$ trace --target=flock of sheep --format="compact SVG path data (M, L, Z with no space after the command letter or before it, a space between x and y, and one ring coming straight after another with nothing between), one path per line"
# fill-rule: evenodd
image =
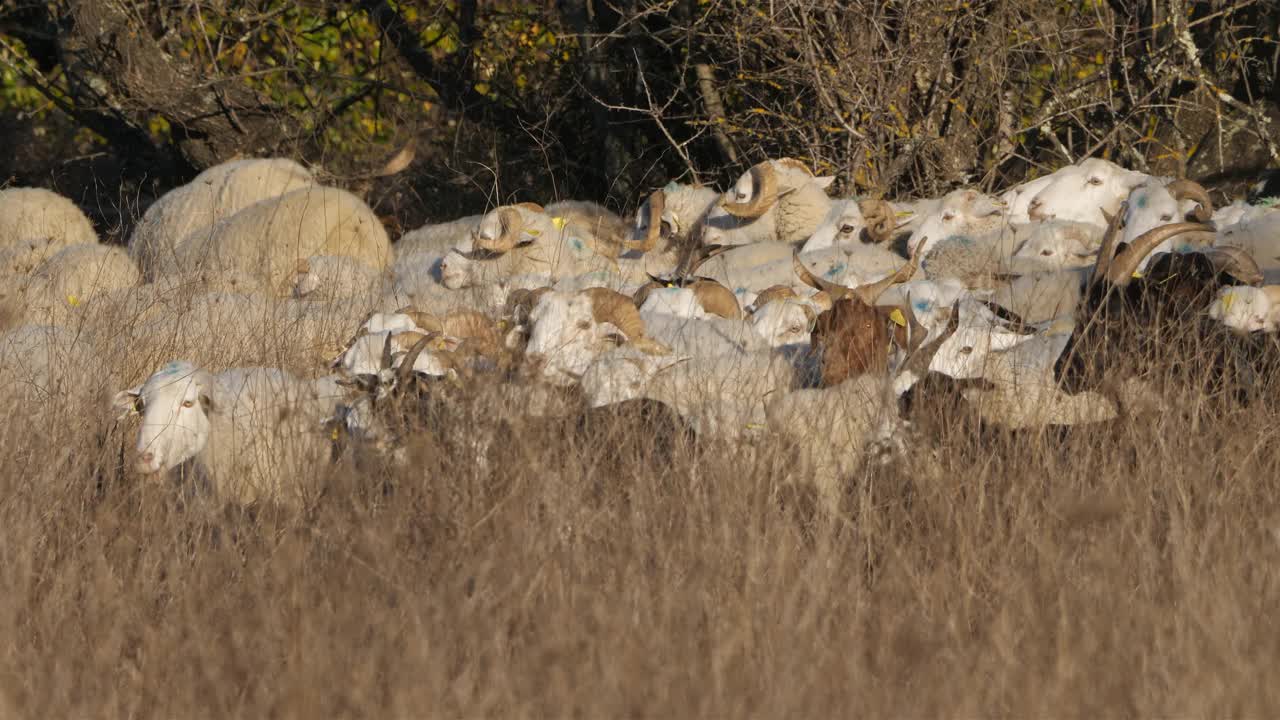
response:
M41 188L0 191L0 360L11 396L46 409L75 406L114 382L113 416L137 430L135 470L145 476L181 471L185 490L235 502L306 503L314 467L346 452L370 452L403 464L415 430L405 413L449 413L458 390L488 394L514 414L560 417L578 408L663 411L702 437L741 444L746 460L759 437L787 438L801 449L794 479L813 482L825 503L837 503L842 477L905 451L911 409L930 393L957 395L981 422L1013 428L1096 423L1161 405L1156 393L1127 360L1190 338L1218 353L1214 381L1247 393L1252 377L1238 366L1272 361L1267 335L1280 324L1280 291L1263 283L1280 265L1280 216L1262 183L1247 198L1216 209L1205 190L1192 182L1131 172L1105 160L1087 159L993 197L973 189L907 202L830 198L831 181L792 159L765 160L726 191L673 183L645 198L631 223L593 203L517 204L408 232L393 245L378 217L354 194L318 184L306 167L278 158L220 164L151 205L123 248L101 244L85 215L69 200ZM445 422L434 425L483 467L498 430ZM243 357L262 358L257 366L230 366Z

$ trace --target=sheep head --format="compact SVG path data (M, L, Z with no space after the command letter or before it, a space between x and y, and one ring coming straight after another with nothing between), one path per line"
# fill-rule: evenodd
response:
M209 440L210 428L209 413L215 411L212 375L187 361L170 362L150 376L143 384L117 393L113 400L113 408L119 411L121 418L134 413L142 417L136 448L138 454L135 464L135 470L144 476L164 472L180 465L204 450Z
M669 349L646 336L643 321L631 298L606 288L591 288L577 293L549 292L542 296L530 314L532 329L526 348L526 359L545 377L555 382L566 383L577 379L595 357L605 350L625 344L647 354L661 355L670 353Z
M876 299L893 285L907 280L918 270L922 244L908 263L896 272L878 281L854 288L848 288L815 277L800 261L797 254L792 257L797 276L806 284L828 294L832 300L832 307L817 316L811 340L822 359L822 383L827 386L836 385L851 377L887 371L891 332L888 325L893 325L892 338L901 348L910 346L909 324L915 324L910 308L875 306ZM924 338L922 329L912 328L918 341Z

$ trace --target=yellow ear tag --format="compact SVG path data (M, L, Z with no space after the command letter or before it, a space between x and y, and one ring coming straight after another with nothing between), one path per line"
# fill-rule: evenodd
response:
M1234 293L1228 293L1223 295L1221 302L1222 302L1222 307L1224 311L1229 311L1235 299Z
M553 216L551 219L552 224L556 227L557 230L563 230L567 224L567 220L563 217L557 216Z
M331 431L331 440L335 441L339 439L339 432L337 427L334 427Z
M1131 278L1138 279L1142 278L1144 274L1140 271L1134 271Z
M745 427L749 430L761 430L765 428L765 425L757 423L748 423Z
M71 306L76 307L80 305L80 301L78 297L73 294L69 294L66 299Z
M907 322L901 310L895 308L889 315L890 320L901 327L907 327Z

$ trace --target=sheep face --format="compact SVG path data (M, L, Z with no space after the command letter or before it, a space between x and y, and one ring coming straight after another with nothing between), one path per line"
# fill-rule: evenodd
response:
M659 248L675 245L685 245L695 236L706 216L720 198L720 194L710 187L671 183L661 190L663 206L659 221L660 225L658 232ZM630 239L632 243L644 243L650 236L651 204L654 200L652 195L644 201L638 209Z
M809 345L817 316L817 310L811 305L802 301L784 300L777 300L764 305L751 315L749 320L756 332L760 335L774 348Z
M923 221L908 240L908 249L913 255L921 244L926 253L933 245L949 237L960 235L978 235L996 229L1002 224L1004 209L998 201L975 190L957 190L944 197L937 210Z
M122 391L115 396L113 406L124 414L139 413L142 417L136 449L138 453L135 468L140 474L149 475L167 471L194 457L206 447L210 432L209 412L213 410L211 375L187 362L174 362L163 367L140 386Z
M1118 211L1120 204L1130 192L1148 177L1143 173L1126 170L1106 160L1090 158L1069 169L1065 168L1055 175L1056 179L1037 193L1028 206L1028 215L1033 220L1057 219L1091 223L1105 226L1107 222L1104 213L1111 215Z
M984 377L991 353L1008 351L1036 336L1031 334L1020 334L995 325L962 321L960 327L939 346L929 365L929 370L957 379L969 379Z
M1013 188L1001 195L1000 200L1005 203L1010 222L1030 222L1029 212L1030 206L1036 195L1058 179L1059 173L1051 173Z
M840 200L833 203L822 223L815 229L801 250L802 253L830 247L842 247L860 242L862 231L866 224L866 220L855 200Z
M627 342L626 336L612 323L595 321L592 300L582 293L548 292L541 297L529 316L532 329L526 348L526 356L539 368L543 377L557 384L568 385L580 378L594 358L604 350Z
M678 361L674 356L656 357L630 351L624 350L602 356L588 367L581 377L581 388L589 406L594 408L641 398L648 383L656 373L673 365Z
M1056 221L1034 223L1031 235L1014 252L1014 257L1027 258L1054 270L1089 266L1095 262L1099 247L1100 236L1097 226L1087 223Z
M1211 318L1220 322L1229 328L1243 333L1264 332L1275 332L1277 328L1273 302L1270 293L1263 289L1246 286L1235 286L1220 289L1208 311Z
M871 306L856 298L846 298L835 302L831 308L818 316L811 341L822 357L821 381L824 386L834 386L849 378L871 373L883 373L887 371L890 334L887 327L892 309Z

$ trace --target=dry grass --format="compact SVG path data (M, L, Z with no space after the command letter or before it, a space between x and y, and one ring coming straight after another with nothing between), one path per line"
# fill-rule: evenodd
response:
M642 440L616 452L610 440L645 430L635 426L579 431L573 419L543 424L522 419L493 392L479 393L446 417L465 432L493 431L489 411L504 415L484 473L438 427L414 436L411 472L346 459L316 469L326 494L302 517L265 507L245 512L181 504L174 489L127 473L129 430L113 427L104 402L76 397L13 408L0 442L0 717L478 717L798 717L865 716L1269 715L1280 705L1272 664L1280 651L1280 475L1276 413L1262 403L1205 405L1175 384L1168 393L1175 412L1131 423L1016 435L981 429L960 418L918 418L917 426L932 428L919 453L898 465L850 478L844 518L816 519L809 494L787 483L793 451L766 440L751 448L675 442L666 458Z

